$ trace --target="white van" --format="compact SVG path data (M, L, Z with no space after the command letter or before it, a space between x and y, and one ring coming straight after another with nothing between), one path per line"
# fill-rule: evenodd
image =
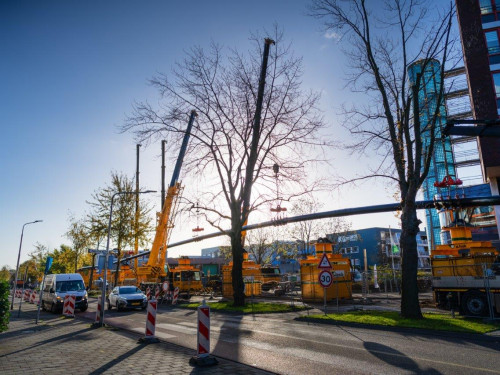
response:
M82 276L79 274L51 274L45 276L44 286L41 306L43 310L48 310L55 312L62 310L65 294L76 295L76 303L75 307L81 311L86 311L88 307L88 296Z

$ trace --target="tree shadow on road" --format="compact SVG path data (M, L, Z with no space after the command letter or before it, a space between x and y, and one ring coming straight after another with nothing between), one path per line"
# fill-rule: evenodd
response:
M139 344L135 347L132 349L113 359L107 363L103 365L97 369L89 373L89 375L94 375L101 374L110 369L116 365L118 365L129 357L138 352L148 345L149 344L143 343L145 344ZM140 373L140 370L138 370L138 373Z
M379 343L373 342L362 342L365 349L373 355L391 366L402 369L411 371L416 374L422 374L437 375L442 373L433 368L422 368L412 359L406 356L405 354L385 345Z

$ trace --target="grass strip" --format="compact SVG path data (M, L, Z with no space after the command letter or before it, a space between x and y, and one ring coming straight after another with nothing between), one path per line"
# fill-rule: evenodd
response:
M453 318L449 315L445 314L424 313L424 319L410 319L402 318L398 311L387 311L366 310L362 311L355 311L336 314L335 313L324 315L319 314L295 318L296 320L321 322L333 324L336 322L343 322L374 325L423 329L483 334L500 329L500 323L486 323L479 319L472 319L459 316Z
M212 311L229 312L235 313L235 312L247 314L277 313L291 312L304 310L309 307L302 305L294 305L271 303L262 302L250 303L246 303L245 306L237 307L233 306L233 302L229 301L230 302L218 302L208 303ZM198 303L190 303L188 304L180 304L179 307L191 309L196 309L201 305Z

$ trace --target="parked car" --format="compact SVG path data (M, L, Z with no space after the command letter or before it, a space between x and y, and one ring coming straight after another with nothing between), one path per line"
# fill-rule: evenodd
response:
M134 286L119 286L114 288L108 296L107 301L108 310L110 310L115 306L119 311L127 308L140 308L144 310L147 306L147 298L145 294L138 288Z

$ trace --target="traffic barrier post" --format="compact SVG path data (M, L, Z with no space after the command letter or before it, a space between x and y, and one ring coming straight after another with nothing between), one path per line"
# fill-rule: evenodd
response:
M158 302L160 295L160 289L158 285L157 285L155 289L155 298Z
M24 293L24 300L25 302L29 302L31 294L31 290L30 289L26 289Z
M190 364L201 366L209 366L216 365L218 362L216 358L210 355L210 307L206 304L204 299L201 304L198 308L198 323L197 346L197 355L190 359Z
M179 294L179 289L177 286L174 290L172 301L172 305L177 304L177 302Z
M35 290L33 290L30 296L29 303L33 304L35 303L35 299L37 294Z
M100 318L102 307L101 296L99 296L97 306L96 315L94 324L96 325L100 325Z
M145 333L145 337L139 339L139 342L144 343L156 343L160 341L155 337L156 314L157 308L157 300L148 300L147 313L146 326Z
M67 317L74 317L75 315L74 313L76 301L76 296L74 295L69 295L67 294L64 298L63 311L63 315Z
M148 302L151 298L151 291L150 287L147 287L146 291L146 295Z

